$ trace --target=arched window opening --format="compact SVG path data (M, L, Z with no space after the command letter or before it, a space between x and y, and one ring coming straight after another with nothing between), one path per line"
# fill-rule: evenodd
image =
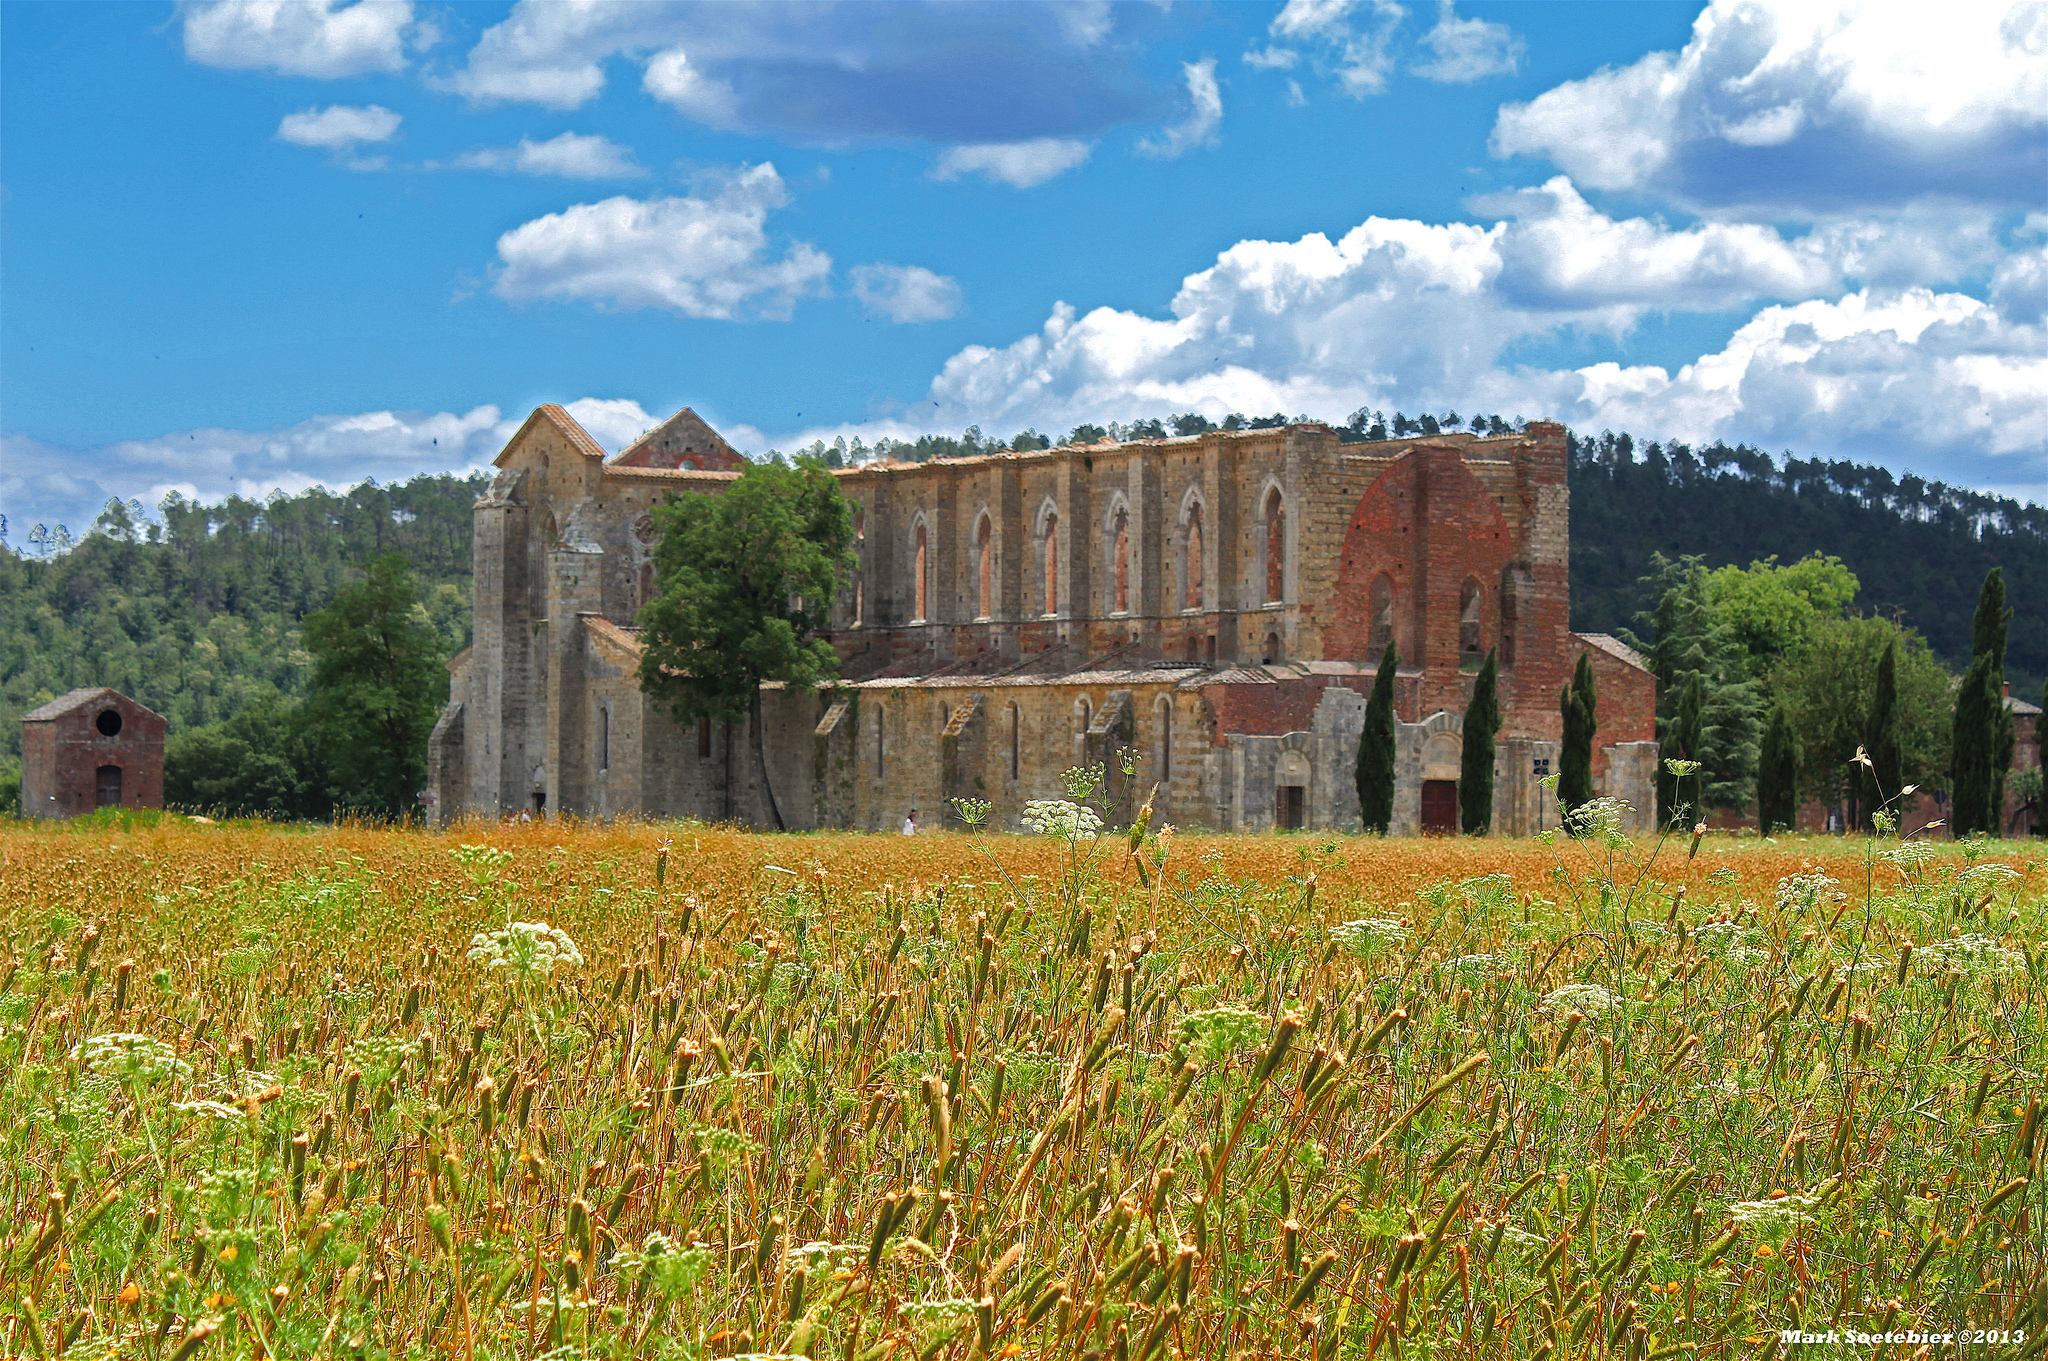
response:
M1112 537L1113 567L1113 611L1120 613L1129 611L1129 517L1126 509L1119 507L1115 514Z
M1459 622L1459 641L1461 661L1477 661L1481 655L1481 589L1476 579L1467 578L1462 586Z
M853 625L858 626L864 622L864 583L860 575L856 573L854 584L853 609Z
M600 771L609 770L610 738L609 708L601 706L599 710L599 759L598 763Z
M1510 668L1514 666L1518 639L1519 603L1515 570L1511 567L1503 571L1501 584L1499 606L1499 644L1501 665Z
M1049 616L1058 614L1058 517L1056 513L1048 513L1045 519L1043 550L1043 613Z
M699 760L707 760L711 758L713 750L712 733L712 723L710 717L701 717L698 724L697 739L697 752Z
M1275 664L1281 661L1281 641L1277 631L1267 633L1265 638L1262 653L1262 663L1268 665Z
M1085 697L1076 701L1075 710L1078 722L1078 731L1084 737L1092 725L1092 709L1090 703Z
M985 620L993 615L993 541L992 522L985 515L979 522L976 535L977 569L978 573L977 618Z
M927 532L925 524L920 521L914 531L914 622L923 622L928 618L927 607L928 602L927 581Z
M641 563L638 569L637 578L637 591L636 608L646 606L654 597L655 570L652 563Z
M1369 660L1376 663L1394 637L1394 593L1391 581L1384 573L1375 577L1371 587L1370 604L1371 608L1369 646Z
M1203 560L1204 556L1202 504L1197 500L1189 506L1184 546L1184 579L1185 585L1184 608L1192 610L1202 608L1204 600Z
M1265 537L1264 567L1265 571L1265 600L1270 603L1282 601L1284 585L1283 561L1285 542L1285 520L1284 503L1280 492L1276 487L1268 495L1264 511Z
M1008 707L1009 769L1009 778L1014 781L1020 777L1020 715L1019 706L1012 702Z
M1172 702L1170 697L1162 695L1155 701L1157 737L1156 779L1162 784L1169 782L1172 775Z

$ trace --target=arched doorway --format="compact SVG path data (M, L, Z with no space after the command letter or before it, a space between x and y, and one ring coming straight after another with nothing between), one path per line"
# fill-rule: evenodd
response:
M1455 835L1459 829L1458 779L1462 754L1462 739L1457 733L1441 732L1429 737L1422 749L1420 829L1424 835Z

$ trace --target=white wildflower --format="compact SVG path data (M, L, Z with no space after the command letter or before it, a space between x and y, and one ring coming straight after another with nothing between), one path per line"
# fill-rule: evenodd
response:
M558 969L578 969L584 962L579 950L566 933L545 923L512 922L505 930L474 934L467 957L490 970L506 968L523 976L549 977Z
M1541 1008L1560 1018L1575 1010L1588 1017L1597 1017L1615 1009L1622 1000L1617 993L1601 985L1589 983L1576 983L1562 986L1553 990L1542 999Z

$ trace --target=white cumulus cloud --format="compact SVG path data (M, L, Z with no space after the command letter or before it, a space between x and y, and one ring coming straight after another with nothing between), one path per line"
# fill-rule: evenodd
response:
M378 105L356 106L335 105L324 109L311 109L284 116L275 135L279 140L298 145L346 151L362 143L382 143L394 137L402 121L402 116Z
M1893 463L1909 448L1920 473L1967 486L2048 487L2048 331L2032 293L2048 272L2048 251L2012 252L1996 277L1991 302L1925 284L1847 287L1844 271L1874 249L1866 236L1830 229L1791 238L1759 225L1704 222L1683 228L1599 212L1564 178L1487 204L1503 217L1489 225L1371 218L1334 240L1316 233L1291 241L1241 241L1185 280L1166 315L1058 304L1041 329L1002 346L970 345L951 356L908 416L842 432L902 436L977 422L984 430L1063 430L1081 422L1180 412L1310 413L1339 419L1360 406L1552 416L1584 428L1629 428L1643 438L1726 439ZM1631 326L1650 313L1747 310L1749 317L1718 350L1675 368L1619 361L1550 368L1517 357L1575 332L1604 332L1626 344Z
M764 229L768 213L788 203L788 192L773 165L766 163L734 171L708 195L639 200L621 196L552 213L507 232L497 242L496 294L509 301L586 301L627 310L657 306L695 318L787 317L796 299L824 292L831 268L830 257L807 242L795 241L776 254Z
M1590 188L1650 190L1687 203L1843 211L1933 194L2004 203L2036 203L2048 164L2048 6L2037 0L1963 4L1925 15L1853 0L1710 0L1682 52L1652 52L1630 65L1559 85L1527 103L1503 106L1492 137L1496 154L1543 156Z
M659 53L650 60L643 74L643 88L653 97L695 121L720 130L737 126L736 95L729 83L711 76L699 66L692 65L685 49L676 47Z
M1224 111L1215 72L1215 59L1207 58L1199 62L1183 64L1183 70L1191 106L1186 119L1163 130L1159 138L1142 140L1137 148L1146 154L1166 158L1177 157L1194 148L1213 144Z
M1089 142L1067 139L1043 138L1023 142L953 146L942 151L931 174L931 179L952 180L974 173L1021 189L1034 187L1086 162L1093 148Z
M234 69L266 69L285 75L330 79L405 68L408 39L416 46L428 45L435 35L429 26L415 24L412 0L357 0L349 5L336 0L183 0L178 8L187 58L202 65Z
M1269 25L1270 37L1311 48L1315 66L1334 75L1341 89L1355 99L1383 92L1393 68L1392 42L1407 10L1393 0L1289 0Z
M962 289L956 280L922 267L871 264L855 267L851 272L853 294L870 313L900 323L919 323L950 318L959 310Z
M1513 74L1527 46L1507 25L1475 19L1461 19L1455 16L1452 0L1441 0L1437 24L1422 36L1421 43L1434 54L1432 60L1414 67L1415 73L1427 79L1445 83L1467 83L1495 75Z
M344 490L372 477L385 484L425 473L483 472L530 413L484 403L465 412L376 411L316 417L275 429L198 428L84 449L68 448L14 434L0 439L0 501L10 519L10 535L18 544L33 523L64 524L77 536L85 533L110 497L138 497L152 508L170 491L211 503L232 494L261 501L273 491L294 493L315 485ZM584 398L562 404L607 452L617 452L657 422L637 401L613 398Z
M458 156L450 164L453 168L485 170L574 179L608 179L644 177L648 172L633 161L630 151L603 136L566 132L543 142L524 137L515 146L477 149Z

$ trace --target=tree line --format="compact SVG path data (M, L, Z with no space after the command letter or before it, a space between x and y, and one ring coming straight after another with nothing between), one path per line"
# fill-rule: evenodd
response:
M209 506L172 493L149 519L135 501L114 501L65 553L17 552L0 538L0 809L14 807L20 778L20 718L25 712L74 688L107 684L168 717L173 736L228 724L262 754L267 777L251 781L244 807L290 817L323 816L335 806L363 806L369 795L317 761L301 710L316 664L305 637L308 618L367 576L365 564L385 552L400 555L415 577L418 615L432 632L437 660L466 646L470 635L473 503L485 479L425 474L390 486L368 481L340 494L320 488L256 501L234 495ZM278 772L287 766L300 773L287 783Z
M1609 434L1569 438L1574 505L1572 547L1575 627L1630 637L1660 676L1660 737L1708 753L1685 796L1695 807L1730 808L1755 800L1793 747L1797 797L1824 798L1853 824L1870 804L1848 772L1882 682L1896 719L1901 780L1947 791L1957 731L1945 695L1983 650L1966 593L1988 560L2017 599L2035 599L2048 578L2048 535L2042 509L1846 463L1773 458L1746 446L1693 450ZM231 736L258 767L301 771L288 797L282 775L242 802L293 817L370 800L322 767L304 708L314 665L304 628L381 551L397 552L413 568L418 610L443 660L469 641L471 507L483 479L421 476L403 484L200 505L173 494L151 521L134 502L112 502L87 535L62 552L0 550L0 802L18 770L19 714L77 685L111 684L168 716L177 735L211 728L217 756ZM1499 435L1523 426L1493 415L1392 415L1362 409L1337 428L1352 443L1458 428ZM1175 417L1074 427L1061 444L1284 425L1290 417ZM2044 672L2041 611L2008 614L1996 672L2030 695ZM971 426L958 440L924 437L925 458L1051 444L1034 430L994 442ZM1781 548L1856 537L1855 557L1822 550L1785 565L1769 554L1739 557L1762 524ZM876 456L856 443L799 450L798 469ZM920 447L882 444L887 457L916 457ZM1667 775L1663 801L1674 807L1682 797ZM780 455L757 466L791 467Z

